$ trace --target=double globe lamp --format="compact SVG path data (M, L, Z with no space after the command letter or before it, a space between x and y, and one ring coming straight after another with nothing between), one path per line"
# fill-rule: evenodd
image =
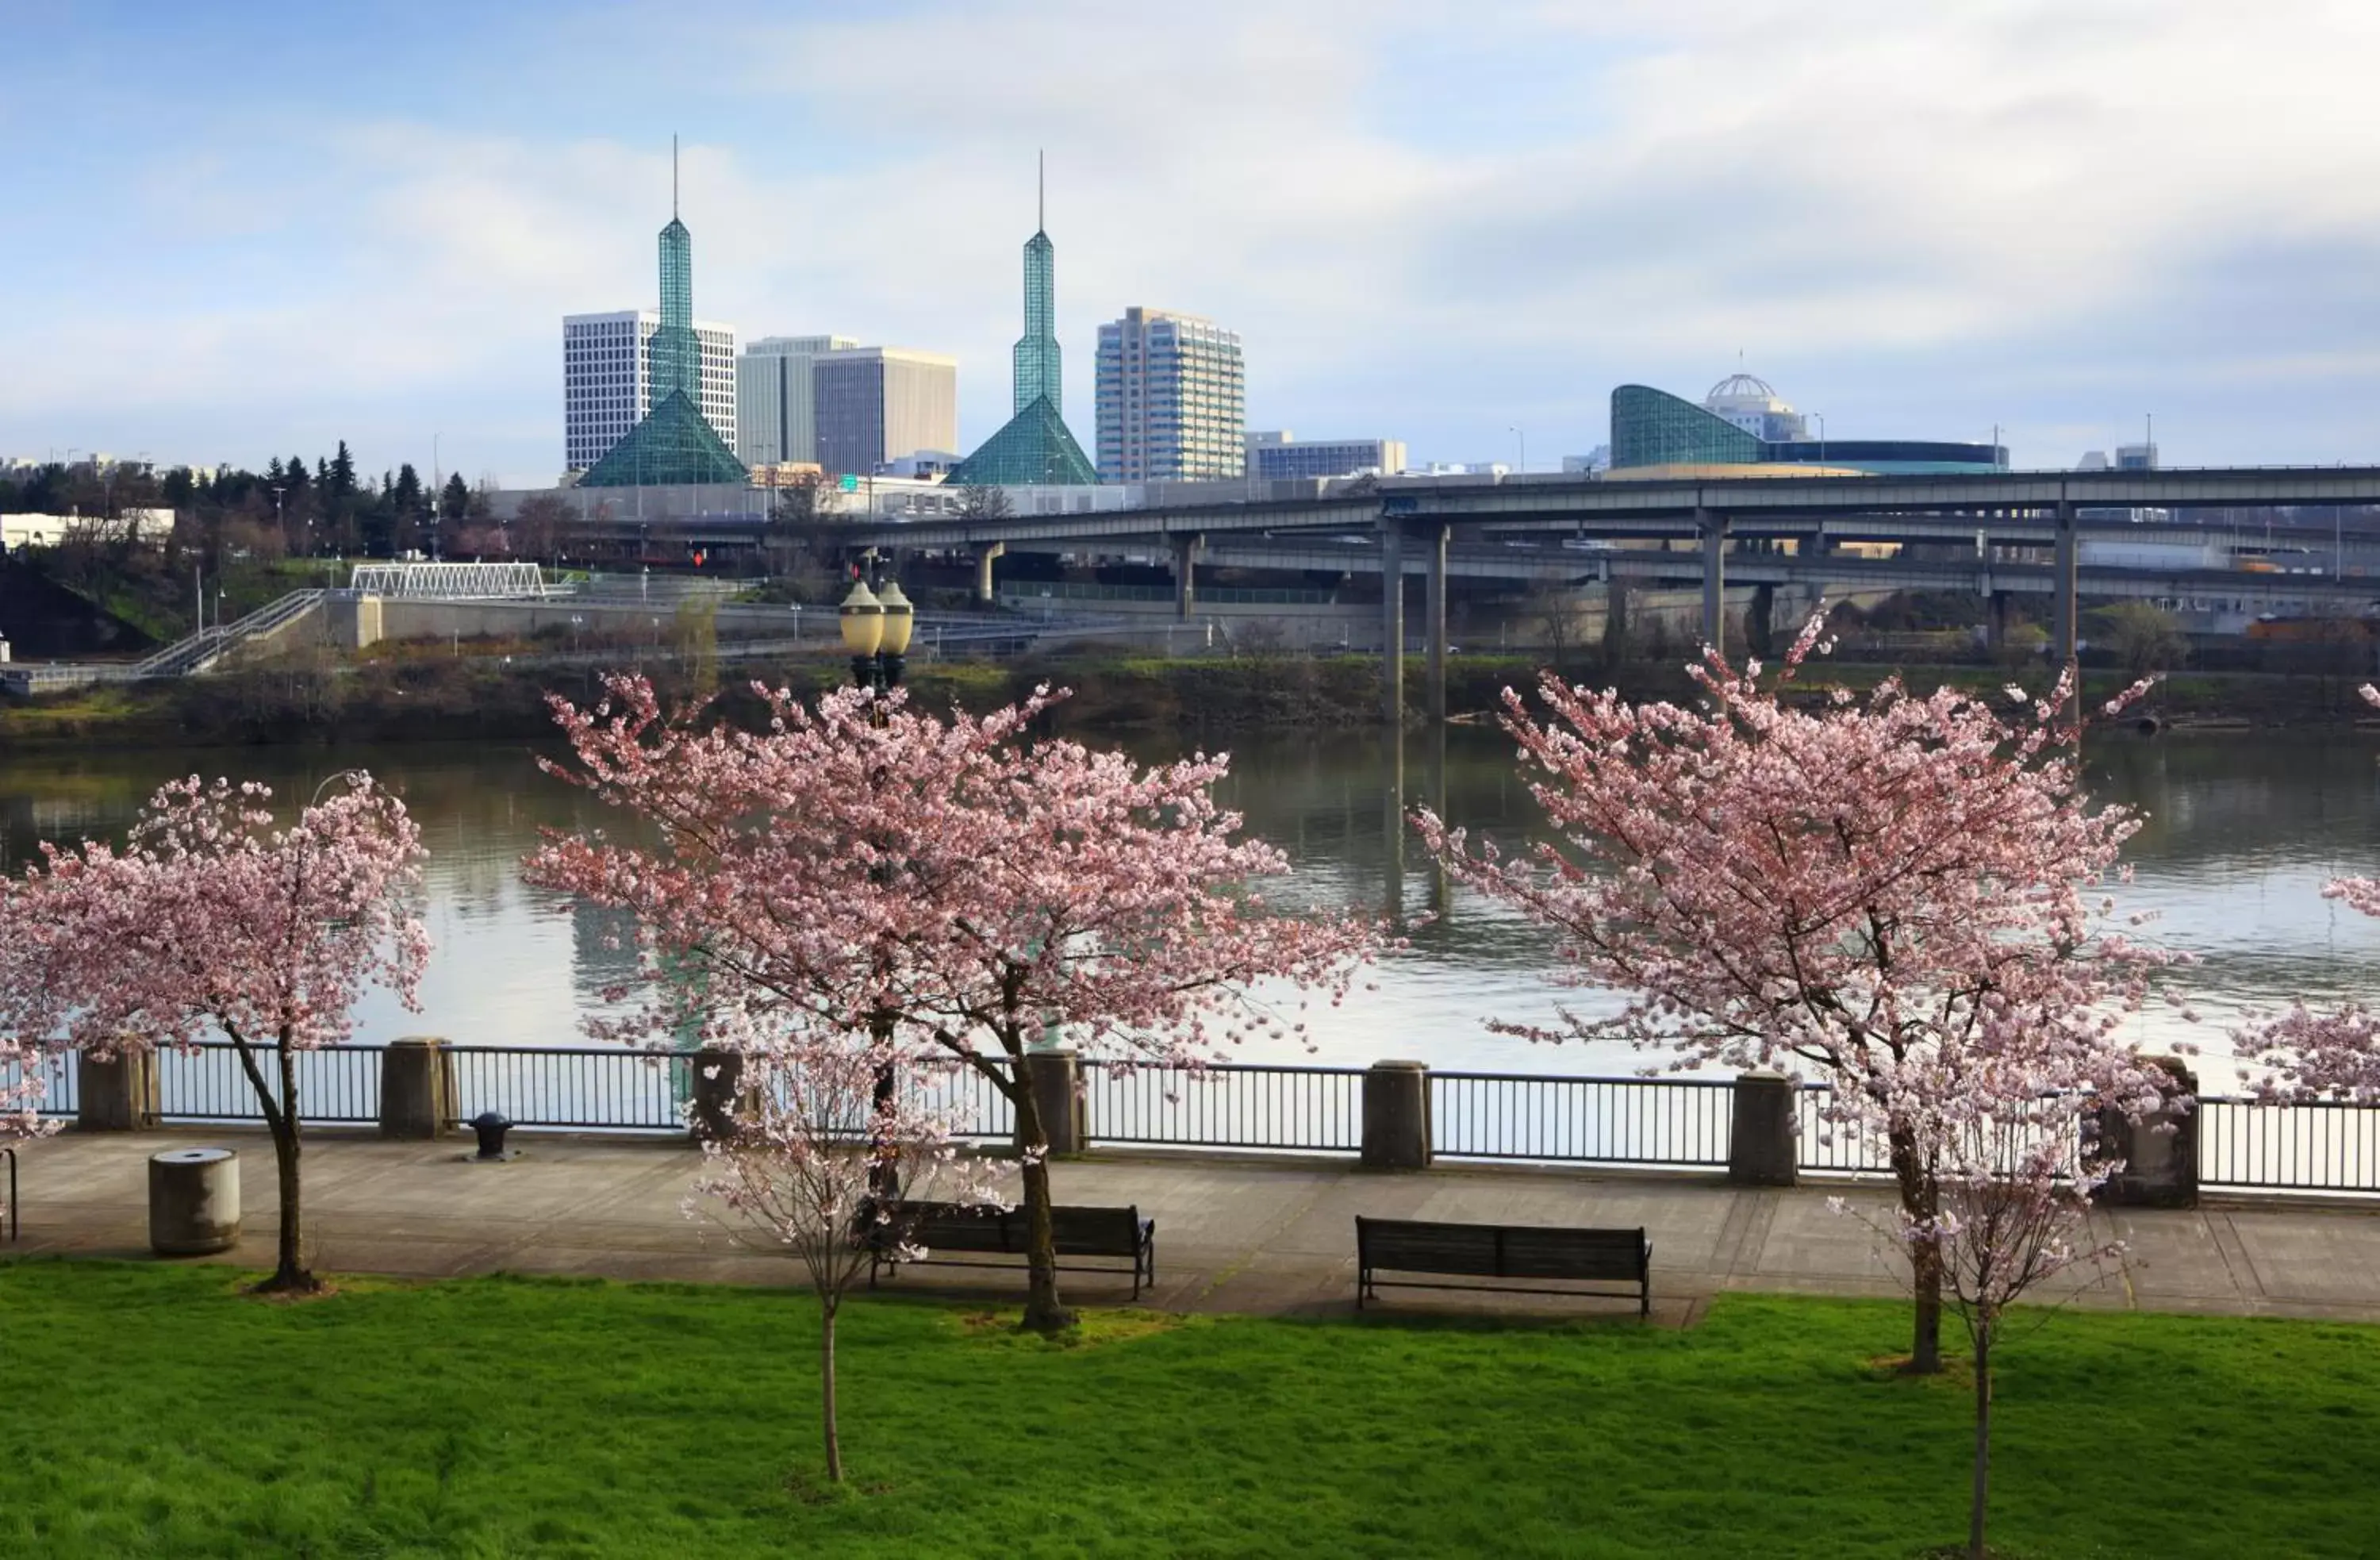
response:
M839 605L839 626L844 644L851 656L855 687L880 691L900 686L914 625L914 608L894 579L885 581L880 591L871 591L864 578L856 579L852 591Z

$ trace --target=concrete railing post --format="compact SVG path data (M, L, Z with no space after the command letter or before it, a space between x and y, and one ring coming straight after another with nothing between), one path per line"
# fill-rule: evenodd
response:
M2102 1184L2095 1200L2110 1206L2195 1208L2199 1199L2198 1117L2195 1107L2187 1110L2161 1109L2132 1118L2118 1108L2097 1113L2095 1158L2122 1160L2121 1166ZM2184 1064L2171 1057L2149 1058L2173 1079L2166 1096L2196 1095L2197 1079Z
M1079 1058L1074 1049L1060 1048L1026 1052L1023 1057L1024 1074L1051 1156L1075 1155L1086 1152L1089 1144L1086 1103L1080 1086Z
M86 1131L131 1131L155 1126L161 1109L155 1052L145 1044L128 1042L103 1060L86 1051L77 1053L78 1128Z
M733 1119L742 1083L744 1059L741 1054L715 1047L702 1047L694 1053L690 1062L691 1080L691 1132L698 1142L724 1139L732 1132Z
M454 1058L442 1037L407 1036L394 1040L382 1052L379 1115L380 1136L392 1139L422 1140L440 1138L459 1117Z
M1795 1105L1800 1089L1793 1079L1775 1071L1756 1070L1739 1075L1734 1082L1728 1163L1728 1180L1738 1185L1782 1187L1797 1184L1798 1163Z
M1428 1066L1422 1061L1387 1060L1375 1063L1365 1073L1362 1089L1362 1163L1366 1169L1425 1170L1432 1164L1433 1141Z

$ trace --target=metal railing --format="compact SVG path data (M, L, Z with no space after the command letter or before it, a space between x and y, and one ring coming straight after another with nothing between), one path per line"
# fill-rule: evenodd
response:
M1361 1070L1321 1066L1221 1065L1195 1068L1088 1063L1083 1068L1088 1131L1094 1142L1312 1152L1358 1152L1362 1145Z
M1435 1152L1451 1157L1720 1168L1727 1164L1733 1087L1727 1081L1675 1079L1572 1078L1434 1071L1429 1075Z
M2380 1109L2338 1103L2272 1104L2252 1100L2216 1097L2198 1101L2196 1124L2201 1186L2230 1188L2333 1192L2380 1192Z
M1683 1078L1600 1078L1447 1071L1428 1074L1434 1152L1447 1159L1705 1169L1727 1165L1735 1092L1730 1080ZM1099 1144L1345 1154L1362 1150L1364 1068L1257 1064L1182 1067L1087 1061L1080 1067L1089 1142ZM694 1087L694 1058L600 1047L561 1049L448 1046L459 1119L494 1109L523 1128L633 1134L681 1134ZM2282 1104L2209 1095L2194 1107L2201 1185L2211 1188L2380 1194L2380 1108L2337 1104ZM168 1123L256 1123L263 1115L233 1046L215 1042L158 1056L158 1118ZM299 1054L300 1119L315 1125L370 1125L379 1120L382 1046L354 1045ZM1828 1122L1827 1089L1810 1084L1795 1099L1799 1167L1812 1174L1884 1173L1887 1145ZM1014 1138L1014 1112L1004 1093L978 1069L952 1066L931 1084L965 1139L1001 1142ZM72 1116L80 1105L72 1058L52 1054L39 1107L45 1116ZM278 1088L270 1055L259 1056L268 1087Z

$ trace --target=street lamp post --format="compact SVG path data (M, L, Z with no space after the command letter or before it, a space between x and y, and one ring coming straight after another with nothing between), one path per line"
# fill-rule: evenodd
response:
M871 591L863 573L839 607L839 625L844 646L850 655L855 687L880 695L900 684L914 623L914 609L894 580L884 580L880 591ZM871 1142L870 1191L875 1200L896 1201L902 1193L894 1159L880 1143ZM878 1067L872 1092L874 1115L880 1118L896 1095L898 1081L889 1056ZM870 1017L869 1032L880 1054L890 1049L894 1014L880 1011ZM888 716L881 697L870 701L870 725L883 726ZM889 871L889 866L880 861L875 871ZM870 783L880 786L885 776L879 774Z
M839 607L839 624L844 646L851 657L855 687L880 692L900 686L914 625L914 609L894 580L885 580L880 591L871 591L864 578L856 579L852 590Z

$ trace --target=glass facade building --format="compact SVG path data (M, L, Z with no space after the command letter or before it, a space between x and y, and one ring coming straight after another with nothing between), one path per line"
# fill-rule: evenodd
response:
M1024 248L1024 333L1014 347L1014 415L1025 412L1036 400L1044 399L1062 416L1062 381L1060 347L1054 334L1054 248L1045 232L1038 230Z
M1099 481L1098 472L1047 397L1037 397L981 446L948 471L945 484L972 485L1095 485Z
M1949 441L1822 439L1766 440L1704 407L1651 387L1631 384L1615 388L1610 397L1612 470L1675 466L1771 465L1840 468L1882 474L1960 473L2006 469L2005 446Z

